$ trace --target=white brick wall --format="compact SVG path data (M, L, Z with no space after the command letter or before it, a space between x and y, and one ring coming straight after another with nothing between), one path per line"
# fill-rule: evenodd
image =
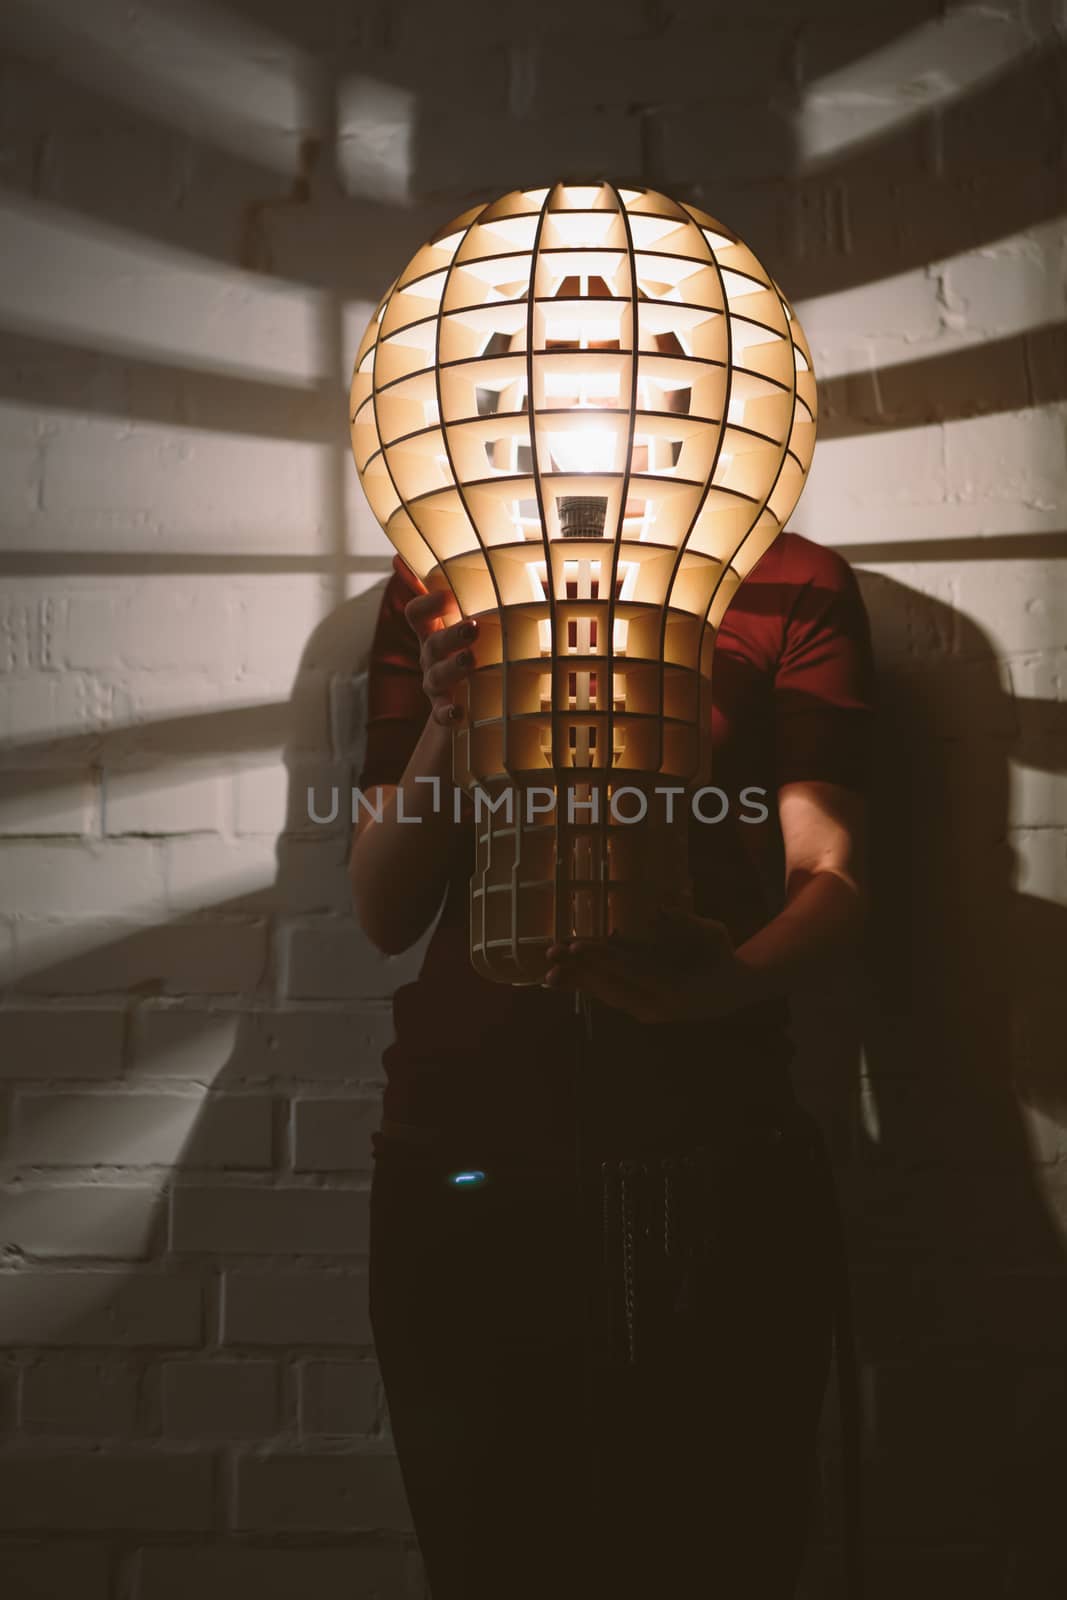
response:
M798 1077L845 1169L874 1454L874 1595L975 1593L991 1572L1014 1573L1012 1596L1056 1592L1045 1528L987 1516L972 1461L1014 1462L998 1503L1049 1502L1032 1367L1062 1342L1064 931L1067 926L1064 274L1062 8L1031 0L966 4L756 0L727 14L698 0L509 8L403 4L77 5L74 0L10 0L0 24L0 972L0 1338L12 1429L0 1452L0 1579L7 1593L121 1600L257 1595L416 1600L423 1586L389 1442L366 1313L366 1199L391 992L419 957L385 961L366 944L347 908L345 828L309 824L305 792L348 786L360 755L360 672L389 555L348 459L344 405L351 359L370 306L422 237L475 198L558 174L606 171L680 189L740 230L799 302L824 388L824 435L794 528L854 554L871 608L882 671L886 736L876 807L870 1006L849 1039L858 996L837 1003L835 1045L821 1032L828 1002L813 996ZM949 1404L962 1371L979 1374L968 1396L1006 1395L978 1448Z

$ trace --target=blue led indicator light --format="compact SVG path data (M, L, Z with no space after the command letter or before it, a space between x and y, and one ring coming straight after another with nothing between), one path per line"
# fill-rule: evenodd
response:
M451 1175L448 1180L451 1185L458 1187L477 1187L486 1181L486 1172L476 1169L457 1172Z

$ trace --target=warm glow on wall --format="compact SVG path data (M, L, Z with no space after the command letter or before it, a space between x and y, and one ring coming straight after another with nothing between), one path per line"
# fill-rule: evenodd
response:
M471 906L472 958L485 976L512 983L540 980L548 943L574 934L641 933L662 892L687 886L685 811L668 822L662 788L708 782L711 662L716 628L741 581L780 531L801 493L815 443L816 389L807 342L783 293L747 247L716 219L656 192L601 183L518 191L465 212L420 250L386 293L361 342L351 389L352 448L369 503L405 562L430 586L446 584L480 628L465 721L454 737L454 778L502 809L481 808Z

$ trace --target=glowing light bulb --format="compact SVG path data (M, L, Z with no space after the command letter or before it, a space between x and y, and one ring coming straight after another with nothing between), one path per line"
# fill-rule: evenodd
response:
M654 191L604 183L517 191L463 213L418 251L383 297L357 352L351 392L352 448L368 502L406 563L430 586L450 586L463 613L480 621L464 717L453 744L455 782L489 802L476 821L476 869L471 888L472 960L483 975L502 982L540 981L547 944L576 934L641 933L664 892L684 893L688 883L686 822L667 822L655 792L709 781L711 662L716 629L736 589L784 525L803 487L815 443L816 388L805 334L777 284L742 241L715 218ZM612 807L624 790L643 802L647 819L637 826L621 822ZM549 795L550 810L528 809L533 794Z
M564 472L611 472L621 449L619 434L611 430L578 424L565 431L549 431L546 436L549 453L556 470Z

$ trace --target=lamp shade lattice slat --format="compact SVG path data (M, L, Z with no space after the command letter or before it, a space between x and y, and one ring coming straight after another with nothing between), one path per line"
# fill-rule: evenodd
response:
M471 887L471 957L483 976L506 982L540 981L548 944L578 935L641 934L663 892L687 892L686 820L662 794L709 781L711 664L716 630L737 588L783 527L802 490L815 443L816 393L810 350L787 298L749 249L717 219L655 191L602 183L521 190L464 212L419 250L378 305L356 354L350 409L353 453L370 506L407 565L430 587L447 587L479 630L462 723L453 736L454 780L475 797L476 868Z

